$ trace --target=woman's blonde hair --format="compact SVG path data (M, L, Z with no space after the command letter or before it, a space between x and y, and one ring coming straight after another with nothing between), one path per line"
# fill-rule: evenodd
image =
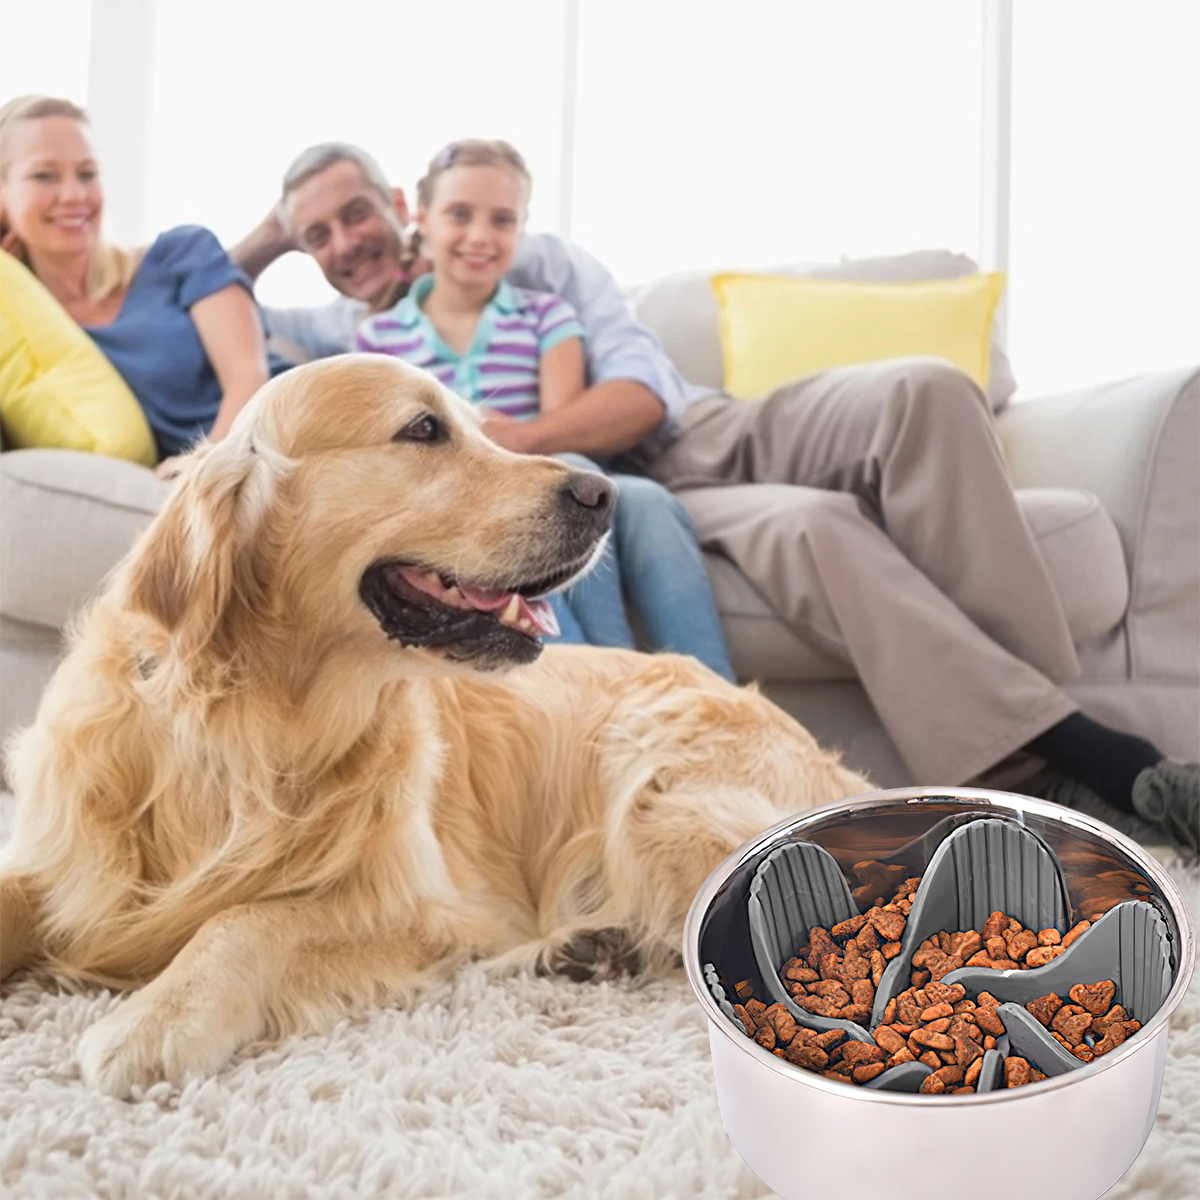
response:
M500 166L510 170L522 181L525 203L528 204L532 185L531 175L522 156L511 144L502 140L464 139L447 144L430 162L426 172L417 185L418 207L427 208L431 203L437 179L446 171L457 166Z
M85 111L69 100L37 95L26 95L10 100L0 108L0 183L10 167L9 149L12 131L18 122L54 117L65 117L85 125L89 124ZM118 289L127 287L135 274L141 255L111 244L101 238L97 243L89 265L86 287L87 298L91 301L102 300ZM22 248L18 256L24 264L32 269L27 252ZM0 215L0 239L10 232Z

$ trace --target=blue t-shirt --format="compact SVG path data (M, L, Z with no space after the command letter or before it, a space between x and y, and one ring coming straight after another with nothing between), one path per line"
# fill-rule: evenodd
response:
M110 325L84 328L134 392L146 416L162 458L184 451L209 430L215 421L223 395L189 312L194 303L235 283L252 292L250 280L233 264L215 236L202 226L181 226L161 234L148 249L130 285L116 319Z

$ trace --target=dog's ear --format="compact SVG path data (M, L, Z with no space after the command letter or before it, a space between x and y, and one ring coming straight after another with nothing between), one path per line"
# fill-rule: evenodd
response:
M261 486L253 486L252 475L267 468L248 443L243 447L209 446L188 457L176 490L131 557L126 594L130 606L146 613L172 634L178 653L188 658L213 640L241 578L250 575L244 561L252 535L264 510Z

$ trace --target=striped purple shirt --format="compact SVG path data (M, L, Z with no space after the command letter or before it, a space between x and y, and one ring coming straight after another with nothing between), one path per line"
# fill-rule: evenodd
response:
M444 342L420 307L433 285L433 275L419 277L410 290L390 311L366 318L358 328L355 342L360 350L390 354L430 371L439 381L473 403L525 420L539 412L539 364L542 355L563 341L584 336L575 308L559 296L514 287L503 280L481 315L472 344L465 354L459 355Z

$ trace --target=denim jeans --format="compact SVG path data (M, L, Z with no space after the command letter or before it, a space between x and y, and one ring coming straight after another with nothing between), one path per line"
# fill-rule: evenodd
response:
M638 617L648 648L692 655L724 678L734 680L721 625L692 521L683 505L661 485L639 476L613 474L619 490L613 533L603 556L589 575L552 600L564 642L636 648L637 642L626 613L626 598ZM599 471L592 461L572 453L557 456L571 466Z

